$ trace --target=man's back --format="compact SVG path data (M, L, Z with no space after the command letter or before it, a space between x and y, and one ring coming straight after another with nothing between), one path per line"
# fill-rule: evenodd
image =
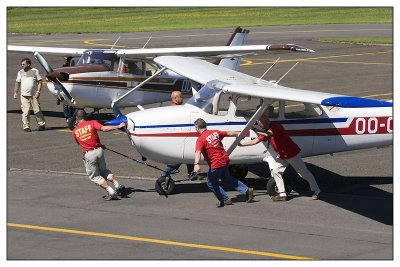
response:
M94 120L81 120L83 121L79 122L72 132L73 137L81 147L83 152L85 152L91 149L93 149L101 146L100 140L97 131L101 129L102 125L98 122Z

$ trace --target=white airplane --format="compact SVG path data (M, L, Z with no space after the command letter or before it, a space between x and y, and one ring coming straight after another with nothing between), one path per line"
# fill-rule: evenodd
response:
M132 143L141 155L154 161L170 164L179 163L193 163L195 143L198 136L193 124L197 118L203 118L207 123L207 128L241 132L237 138L224 138L223 143L230 157L234 172L240 178L244 178L247 173L246 164L260 163L267 152L266 144L261 143L250 147L236 147L241 140L247 141L256 138L257 134L251 128L269 105L274 106L274 113L270 115L271 120L280 122L300 147L303 157L367 148L387 146L392 144L393 121L392 117L393 107L392 102L289 88L241 73L197 59L174 56L162 56L153 59L159 64L204 86L184 105L153 108L131 113L112 120L108 124L118 124L121 120L127 122L127 133ZM163 190L156 186L158 193L173 193L174 181L169 177L160 177L157 183L162 184ZM270 195L276 195L274 180L270 178L266 189ZM203 158L201 163L206 164Z
M177 90L181 91L186 98L192 96L192 88L199 87L188 79L170 70L163 70L159 64L153 61L155 57L165 55L176 55L218 59L218 65L237 70L240 65L239 56L252 55L269 51L280 50L308 52L313 52L312 50L292 44L274 45L243 45L247 39L250 31L237 27L232 35L226 46L194 47L159 48L125 49L89 49L21 46L8 45L8 51L18 51L33 52L36 58L46 71L48 80L47 86L50 92L57 98L58 102L64 101L66 105L76 108L93 108L97 110L103 108L111 108L111 104L130 90L135 91L118 103L118 107L136 106L169 101L171 92ZM68 55L65 66L53 70L40 53ZM68 125L73 128L74 121L72 114L65 114L67 119L72 117ZM77 56L81 56L75 64L74 60Z

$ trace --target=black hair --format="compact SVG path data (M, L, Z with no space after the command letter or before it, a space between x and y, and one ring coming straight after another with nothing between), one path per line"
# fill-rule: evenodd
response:
M202 118L198 118L194 123L195 126L201 129L205 129L207 128L207 124L206 123Z
M86 114L85 110L81 109L79 109L77 110L75 115L77 120L79 121L80 120L85 119L86 115Z
M31 65L31 59L26 57L27 58L23 58L21 61L21 63L25 61L30 65Z

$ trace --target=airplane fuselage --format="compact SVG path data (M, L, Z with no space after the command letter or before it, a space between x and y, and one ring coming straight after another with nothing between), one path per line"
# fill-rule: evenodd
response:
M62 97L68 105L78 108L110 108L112 102L116 100L133 88L145 80L149 76L124 73L120 73L112 71L105 71L101 72L93 72L70 74L67 81L62 82L66 90L74 97L76 104L71 103L62 91L58 90L52 82L48 81L47 86L49 91L58 98ZM134 106L167 101L170 101L171 92L177 90L188 96L192 95L191 91L192 83L188 80L178 75L171 72L167 72L155 78L131 94L120 103L120 107Z
M392 145L392 136L393 124L391 107L367 108L330 108L323 106L319 106L321 113L311 118L288 118L284 116L290 113L279 112L277 117L271 120L280 122L299 146L303 157L376 147ZM198 135L193 126L194 121L198 118L203 118L207 123L208 129L216 129L226 131L241 131L249 120L244 116L237 116L234 105L219 115L210 113L189 104L183 106L163 107L130 113L127 117L129 134L137 150L144 156L157 162L170 163L193 163L195 144ZM262 142L254 146L246 147L236 147L230 156L231 164L247 164L261 162L267 150L267 144ZM242 141L248 141L257 137L256 133L251 130ZM226 137L223 141L226 150L236 138ZM285 104L280 102L281 107Z

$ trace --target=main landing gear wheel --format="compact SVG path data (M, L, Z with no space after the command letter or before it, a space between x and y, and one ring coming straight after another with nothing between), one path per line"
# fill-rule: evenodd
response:
M267 184L267 192L271 197L274 196L278 195L279 191L276 185L275 179L271 177L268 181ZM293 189L293 188L292 184L286 179L284 179L285 185L285 191L288 196Z
M230 175L241 181L243 181L247 175L248 173L248 167L245 165L229 165L229 169Z
M75 128L76 122L76 117L74 116L72 117L67 119L68 128L71 130L73 130Z
M175 183L173 179L169 177L168 180L166 176L162 176L158 178L156 183L155 184L155 189L159 195L164 195L164 194L168 195L172 194L173 191L175 187Z

